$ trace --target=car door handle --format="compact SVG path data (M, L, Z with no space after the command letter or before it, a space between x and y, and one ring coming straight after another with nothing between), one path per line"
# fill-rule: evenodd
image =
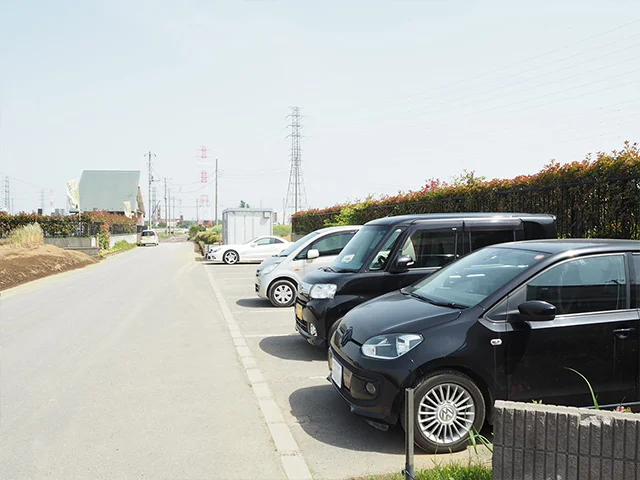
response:
M637 330L634 328L623 328L619 329L615 329L613 332L618 338L622 339L626 339L631 334L635 332Z

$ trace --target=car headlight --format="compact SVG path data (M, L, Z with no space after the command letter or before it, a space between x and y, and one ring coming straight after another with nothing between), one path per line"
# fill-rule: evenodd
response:
M309 294L311 299L330 299L334 298L337 289L337 285L333 284L315 284L311 289Z
M418 334L387 334L373 337L369 339L362 345L361 350L364 356L380 359L394 359L400 357L414 348L423 341L423 337Z
M268 274L274 270L277 266L277 264L271 264L273 265L269 265L263 269L260 273L261 275L265 275Z

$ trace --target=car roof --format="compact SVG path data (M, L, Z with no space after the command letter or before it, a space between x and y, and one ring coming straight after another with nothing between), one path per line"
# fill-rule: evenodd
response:
M627 251L636 251L640 252L640 241L636 240L612 239L549 239L545 240L532 240L506 243L493 246L500 248L507 248L524 249L538 251L550 254L557 254L569 251L577 251L583 253L614 252Z
M367 225L394 226L400 224L411 224L421 220L456 219L503 218L517 218L535 220L546 222L551 222L555 220L555 216L547 214L533 214L505 212L471 212L463 213L439 213L423 214L401 215L381 218L368 222Z
M363 226L359 225L349 225L345 226L341 226L327 227L320 229L314 231L320 234L330 233L335 232L344 231L348 231L356 229L356 230L361 228Z

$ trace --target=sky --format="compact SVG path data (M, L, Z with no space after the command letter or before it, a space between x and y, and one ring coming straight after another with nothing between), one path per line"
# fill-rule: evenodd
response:
M153 171L159 198L163 197L164 177L176 201L176 211L194 219L198 199L205 194L214 206L213 161L219 159L219 213L244 201L253 206L282 210L287 194L290 170L289 107L300 106L302 117L302 168L307 207L321 208L355 200L419 189L431 178L449 179L467 169L490 179L535 173L553 158L561 163L583 159L587 153L623 148L624 141L640 141L640 2L579 0L495 1L435 0L263 0L245 1L181 0L1 0L0 5L0 179L9 176L14 211L35 211L44 192L45 209L66 207L65 182L90 169L139 170L147 203L147 152L153 152ZM207 146L207 159L200 158L200 147ZM201 208L199 218L214 215ZM209 172L203 185L201 170Z

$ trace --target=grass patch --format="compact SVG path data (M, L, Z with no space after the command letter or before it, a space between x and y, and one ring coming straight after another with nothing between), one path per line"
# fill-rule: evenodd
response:
M486 466L478 465L464 465L452 464L450 465L436 466L436 468L416 471L415 480L492 480L492 470ZM385 475L377 475L357 478L356 480L404 480L405 476L400 473Z
M9 245L14 247L31 248L44 244L44 234L39 224L35 223L33 224L27 225L11 231L8 236L7 241Z
M101 253L101 256L104 256L119 253L130 250L137 247L137 243L130 243L124 240L116 242L112 248Z

